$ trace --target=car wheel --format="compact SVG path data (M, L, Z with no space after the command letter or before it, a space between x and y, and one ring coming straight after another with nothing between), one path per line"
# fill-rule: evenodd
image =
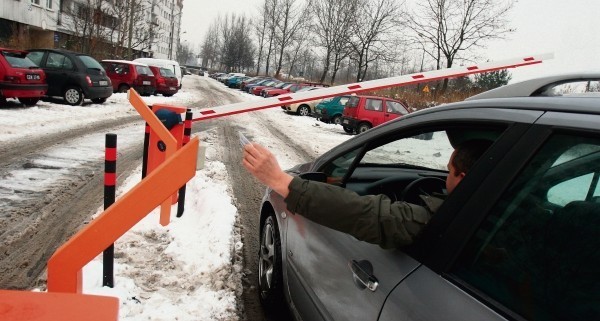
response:
M63 98L69 105L76 106L81 105L84 99L84 97L81 89L77 87L73 86L66 88Z
M264 221L260 238L260 243L258 263L258 275L259 297L261 303L266 310L271 313L280 313L284 305L283 282L282 266L281 241L277 221L274 214L270 214Z
M170 97L174 95L175 94L163 94L164 97Z
M93 102L97 104L104 104L102 103L106 102L107 98L94 98L96 99L92 99L92 103Z
M2 106L6 105L7 102L5 97L1 96L0 97L0 106Z
M367 131L373 127L370 124L366 123L362 123L358 126L357 131L359 133L363 133Z
M310 107L306 105L300 105L297 110L297 114L301 116L308 116L310 113Z
M118 88L118 92L123 93L127 92L128 91L130 87L126 84L121 84Z
M349 134L350 134L354 133L354 130L353 129L349 127L343 126L344 131Z
M37 104L37 103L40 99L36 97L37 98L18 98L19 102L26 106L33 106Z
M339 115L337 115L332 118L331 123L332 123L336 125L341 125L342 121L342 117Z

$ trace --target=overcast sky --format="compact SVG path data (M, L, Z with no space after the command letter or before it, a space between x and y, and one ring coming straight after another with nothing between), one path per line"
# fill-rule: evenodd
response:
M539 66L527 67L512 71L514 80L526 79L540 75L590 70L600 71L600 38L597 20L600 15L600 0L518 0L510 13L509 18L511 26L517 30L505 40L489 43L488 49L482 51L480 55L486 59L495 60L500 60L540 53L554 52L555 56L553 60ZM262 0L185 0L182 21L182 30L186 32L182 37L182 41L186 40L196 48L201 42L206 31L212 20L218 16L231 13L244 14L250 17L256 16Z

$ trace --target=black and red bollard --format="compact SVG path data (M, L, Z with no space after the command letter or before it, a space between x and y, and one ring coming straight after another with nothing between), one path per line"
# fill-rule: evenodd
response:
M184 124L184 132L182 141L182 145L185 146L190 141L192 125L192 119L193 113L192 115L191 109L187 109ZM177 217L181 217L183 215L185 202L186 184L184 184L180 189L178 195L178 206Z
M116 184L117 137L117 134L106 134L105 143L105 163L104 186L104 208L105 210L115 202ZM103 251L103 286L114 287L114 244Z

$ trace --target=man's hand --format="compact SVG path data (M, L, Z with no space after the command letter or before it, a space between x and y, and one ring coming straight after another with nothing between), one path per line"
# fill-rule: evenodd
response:
M247 170L262 183L268 186L283 197L287 197L289 191L288 187L292 179L292 176L282 171L274 155L269 150L258 144L255 143L245 144L242 163Z

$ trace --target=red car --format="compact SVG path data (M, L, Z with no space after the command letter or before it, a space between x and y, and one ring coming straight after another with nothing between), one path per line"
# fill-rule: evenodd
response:
M153 94L156 88L156 81L154 76L148 65L136 62L123 60L102 60L101 63L112 83L114 93L115 92L126 92L130 88L134 88L141 96L148 96Z
M344 130L348 133L362 133L374 127L391 120L400 117L409 113L408 108L404 103L384 97L359 95L350 97L344 108L342 118L342 125Z
M252 88L250 93L256 95L260 95L262 90L268 87L273 87L281 83L281 82L277 80L273 80L265 83L264 84L259 86L255 86Z
M268 97L278 96L279 95L289 93L293 93L305 87L311 86L308 84L301 83L303 84L288 84L282 88L272 88L264 89L263 92L263 97L267 98Z
M156 79L156 89L155 93L159 93L166 97L172 96L178 92L178 81L173 71L169 69L153 66L149 66L153 73Z
M34 106L47 92L48 88L45 72L25 56L29 53L25 51L0 48L0 105L5 104L7 98L16 98L23 104L27 106Z

